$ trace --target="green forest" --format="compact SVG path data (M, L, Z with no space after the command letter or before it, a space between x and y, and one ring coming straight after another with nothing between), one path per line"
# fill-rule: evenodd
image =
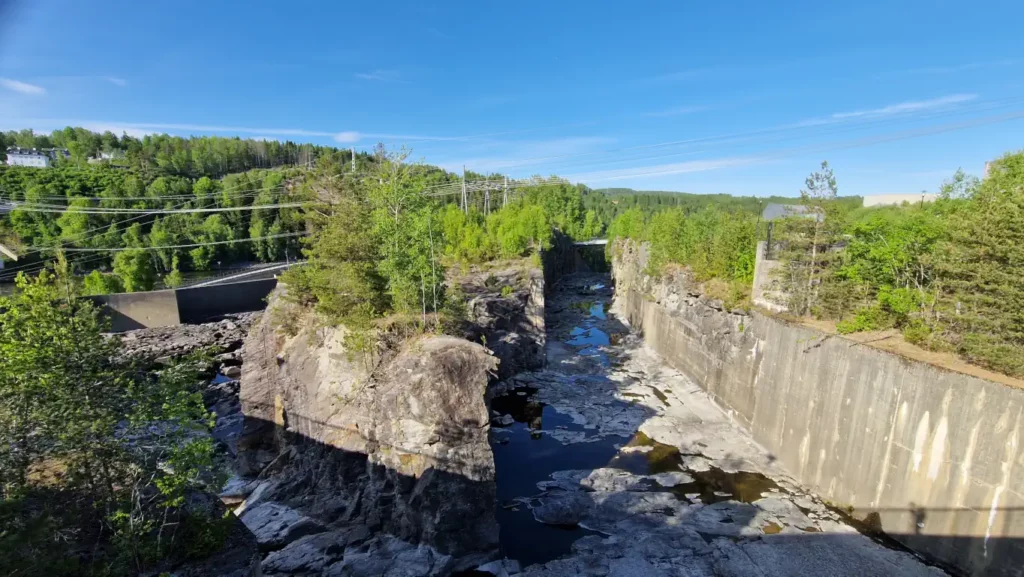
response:
M791 313L835 321L839 333L897 329L905 340L928 349L953 352L969 362L1013 376L1024 376L1024 269L1024 152L1015 152L991 163L988 176L981 182L959 171L941 185L938 200L929 203L863 208L838 195L838 180L827 163L809 176L797 200L814 218L794 216L775 222L773 249L782 263L776 280L789 299L785 304ZM651 247L651 273L659 274L667 266L685 266L718 297L734 306L748 300L757 240L765 240L765 225L754 215L735 206L702 208L692 212L677 206L648 212L637 206L621 213L609 226L609 236L647 241Z
M14 166L0 166L0 198L6 202L27 203L0 218L0 241L23 255L19 262L0 273L0 280L11 281L19 271L36 272L42 268L40 261L52 258L57 247L65 249L76 272L87 275L84 289L91 294L152 289L156 286L177 286L186 272L215 270L235 263L280 261L301 257L301 237L308 233L307 212L315 205L318 185L313 173L319 164L335 166L334 178L359 179L372 172L373 156L334 148L238 138L149 136L139 139L69 127L43 136L27 130L0 134L4 145L68 148L71 158L58 157L54 167L43 169ZM427 187L457 180L455 176L434 167L416 165L417 183ZM89 162L99 153L106 153L111 159ZM145 215L140 210L177 212ZM68 206L79 210L62 212Z
M677 208L688 214L707 208L712 207L734 213L760 214L767 204L796 204L800 202L799 197L770 196L766 197L744 196L735 196L727 194L694 194L682 192L654 191L638 191L626 188L606 188L593 190L584 196L584 202L586 209L595 211L597 218L604 223L609 223L629 209L639 209L646 217L665 209ZM861 206L864 200L858 196L843 196L839 202L852 208Z

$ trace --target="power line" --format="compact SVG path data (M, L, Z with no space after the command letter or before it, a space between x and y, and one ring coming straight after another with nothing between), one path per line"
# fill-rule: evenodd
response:
M11 209L29 212L62 213L68 212L82 214L134 214L143 213L147 215L158 214L212 213L218 212L246 211L300 207L316 203L310 202L295 202L264 205L247 205L236 207L223 207L176 209L144 209L122 208L74 207L29 203L14 203Z
M156 250L175 249L192 248L217 245L229 244L241 242L248 242L281 238L288 238L300 236L307 236L305 232L288 233L258 237L188 244L172 245L137 247L101 248L64 248L63 251L68 252L119 252L135 250Z
M54 195L34 197L34 200L69 201L83 200L98 201L121 201L134 202L141 201L145 202L175 200L214 200L227 194L230 199L255 197L265 192L279 193L287 188L283 186L279 186L267 189L254 189L255 192L240 191L236 193L228 191L215 191L208 196L198 196L194 194L182 195L142 196L135 197L127 196L58 196ZM0 200L18 201L8 192L7 196L0 195Z

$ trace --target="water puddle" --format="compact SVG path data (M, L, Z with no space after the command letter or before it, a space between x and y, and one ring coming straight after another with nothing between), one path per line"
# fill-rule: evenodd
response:
M565 342L570 345L587 347L604 346L610 345L610 338L606 332L595 327L586 328L576 327L569 333L572 338Z
M767 535L772 535L780 533L782 530L782 526L774 522L769 521L761 528L762 532Z
M211 382L213 384L219 384L229 382L236 380L228 377L218 372L216 373Z
M638 475L653 475L661 473L682 471L694 479L692 482L675 485L668 490L686 502L710 504L729 500L750 503L758 500L773 489L779 489L778 485L763 474L744 471L731 473L712 467L704 472L685 469L683 465L683 454L676 447L657 442L639 431L623 448L622 452L609 461L608 467L617 468Z
M637 475L646 475L678 471L682 471L682 455L678 448L665 444L656 442L642 432L638 432L623 448L621 452L608 462L607 467L624 470ZM641 447L645 450L634 450Z
M772 489L778 489L778 485L763 474L744 471L732 473L713 467L706 471L686 471L688 475L694 478L694 482L677 485L671 488L672 493L690 502L694 502L698 499L702 504L711 504L724 501L737 501L749 504L759 500Z
M590 317L596 318L602 320L608 319L605 311L604 304L605 303L599 302L594 304L590 307L589 312Z

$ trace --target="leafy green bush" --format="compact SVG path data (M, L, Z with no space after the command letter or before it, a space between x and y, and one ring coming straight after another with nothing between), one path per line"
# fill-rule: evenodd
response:
M903 326L902 331L903 337L907 342L928 348L931 348L931 341L933 333L932 328L921 319L913 319Z
M658 275L667 264L680 264L688 267L699 282L716 278L728 281L752 282L754 268L756 216L729 213L713 208L704 209L688 214L678 207L655 213L647 224L638 208L626 211L609 226L609 234L614 238L626 238L649 241L651 250L650 271Z
M144 371L134 360L125 356L119 340L104 337L104 319L90 301L68 294L71 280L44 272L34 279L19 275L17 293L0 299L0 501L4 525L0 529L0 563L42 553L40 574L137 573L168 557L176 557L193 546L178 529L191 514L185 503L190 492L204 490L207 481L216 486L223 480L213 465L213 437L199 432L212 426L213 417L205 409L196 385L204 359L194 358L168 366L155 373ZM216 522L215 518L193 518L192 525ZM12 566L2 566L0 572L6 575ZM73 559L68 565L56 562L61 559ZM45 506L55 500L61 507Z
M645 240L646 230L646 220L643 211L638 208L634 208L628 210L617 217L612 221L608 228L608 235L611 245L615 239L623 238L641 241Z
M838 322L836 328L840 334L845 334L866 331L880 330L891 326L890 316L878 306L860 308L855 314L852 319L848 319Z
M83 278L82 295L100 295L124 292L124 288L123 284L118 276L111 274L104 274L97 270L94 270Z
M487 230L497 246L497 255L503 258L516 258L524 256L531 251L535 252L549 247L553 233L552 228L553 223L544 207L538 204L527 204L518 202L509 204L487 218ZM564 215L554 220L564 220Z
M799 273L782 280L796 302L814 302L816 306L805 309L817 315L840 320L840 332L900 327L908 341L935 349L953 350L970 362L1015 376L1024 376L1024 282L1024 184L1024 152L1011 153L991 163L987 177L980 183L959 171L940 188L939 200L929 203L858 209L844 215L835 196L819 195L812 207L826 216L824 225L814 225L813 219L794 219L798 227L775 237L787 244L785 272ZM825 188L834 191L834 181L829 172L813 183L829 182ZM843 318L851 308L856 311L853 318Z

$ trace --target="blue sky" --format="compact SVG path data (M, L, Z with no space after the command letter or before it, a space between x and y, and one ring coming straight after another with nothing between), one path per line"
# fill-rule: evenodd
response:
M369 148L378 141L413 148L413 157L454 170L499 171L518 176L555 173L595 186L743 194L797 194L806 175L824 158L834 166L842 195L930 191L959 167L977 175L986 160L1024 146L1024 1L1005 1L709 2L301 2L75 2L0 0L0 129L29 127L46 131L69 124L119 132L240 135Z

